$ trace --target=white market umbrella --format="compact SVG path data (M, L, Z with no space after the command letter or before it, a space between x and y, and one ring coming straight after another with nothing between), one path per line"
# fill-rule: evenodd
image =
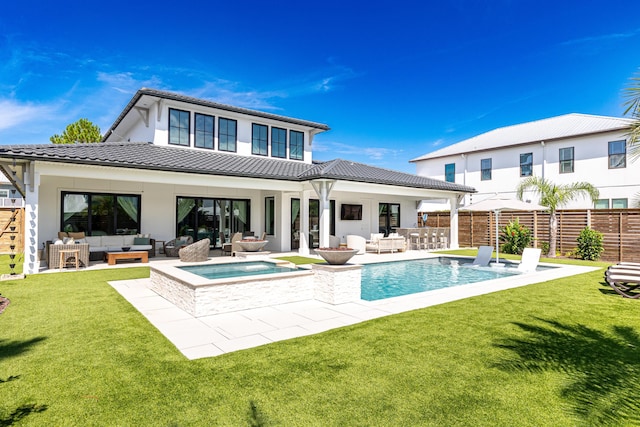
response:
M489 198L460 208L460 210L479 211L493 211L495 215L495 222L496 232L495 236L496 254L496 265L500 265L499 260L499 241L498 237L499 231L499 227L498 222L500 211L535 211L548 210L548 207L515 199L500 195L496 195Z

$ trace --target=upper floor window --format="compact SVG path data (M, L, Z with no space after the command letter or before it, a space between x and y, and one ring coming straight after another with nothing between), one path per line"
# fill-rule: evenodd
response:
M263 155L265 156L268 155L268 128L266 125L252 124L252 154Z
M271 132L271 156L273 157L286 158L287 138L285 129L278 128L276 127L272 127Z
M492 178L492 160L493 159L490 158L486 159L481 159L481 180L491 180Z
M455 182L455 163L445 164L445 181L448 182Z
M290 133L290 147L289 158L295 160L303 160L304 154L304 136L303 132L293 131L293 129Z
M559 173L574 173L574 147L568 147L566 148L559 148Z
M596 200L594 207L596 209L609 209L609 199L600 199Z
M611 199L612 209L624 209L628 208L628 199L624 198L620 198L618 199Z
M520 177L532 176L533 162L533 157L532 153L526 153L520 155Z
M195 126L194 141L195 147L201 148L205 148L214 149L214 118L213 116L195 113Z
M609 169L620 168L626 168L626 140L621 140L619 141L613 141L608 143L608 151L609 165Z
M234 152L236 151L237 131L237 122L234 120L222 118L219 118L218 135L218 147L220 151L227 151Z
M176 145L189 146L190 122L190 113L186 111L169 108L169 143Z

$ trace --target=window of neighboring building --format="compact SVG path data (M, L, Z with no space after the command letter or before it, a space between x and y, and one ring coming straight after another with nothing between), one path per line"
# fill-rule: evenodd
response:
M624 209L628 208L628 199L624 198L620 198L618 199L612 199L612 209Z
M61 230L78 232L83 231L88 235L98 235L135 234L140 232L141 197L137 195L114 194L104 193L80 193L62 192L62 201Z
M271 127L271 157L286 158L287 138L287 133L285 129L275 127Z
M520 175L521 177L532 176L533 162L533 157L532 153L526 153L520 155Z
M574 147L568 147L566 148L559 148L559 173L574 173Z
M201 148L205 148L214 149L214 118L213 116L195 113L195 128L194 141L195 147Z
M8 198L9 196L9 190L7 189L0 189L0 198Z
M445 181L450 182L455 182L455 163L451 163L449 164L445 164Z
M265 197L265 231L267 235L275 235L275 197Z
M626 168L626 143L625 139L620 141L613 141L608 143L609 169L622 168Z
M268 127L265 125L256 124L252 124L252 154L261 155L265 156L268 155Z
M490 158L486 159L481 159L481 180L491 180L492 178L492 160L493 159Z
M218 149L222 151L236 152L237 130L237 121L223 118L219 118L218 135Z
M289 158L295 160L303 160L304 154L304 136L303 132L293 131L293 129L290 133L290 139Z
M190 113L186 111L169 108L169 143L174 145L189 146L190 122Z
M595 203L594 209L609 209L609 199L598 199Z

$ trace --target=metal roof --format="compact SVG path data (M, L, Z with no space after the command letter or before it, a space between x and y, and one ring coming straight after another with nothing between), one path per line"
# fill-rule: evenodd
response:
M549 141L567 138L612 131L622 131L629 127L633 120L622 118L573 113L525 123L499 128L476 136L410 160L411 162L492 149L543 141Z
M295 161L275 159L267 157L250 156L187 148L160 146L144 142L102 142L98 143L23 145L0 146L0 157L7 159L42 161L176 172L208 175L256 178L303 182L318 179L331 179L365 183L384 184L394 186L445 191L476 192L473 188L457 184L339 159L326 162L311 164Z
M106 140L143 96L148 96L160 99L167 99L231 112L289 123L326 131L330 129L328 125L279 115L253 110L218 103L188 96L176 93L146 88L142 88L136 92L132 98L112 125L104 134L102 141Z

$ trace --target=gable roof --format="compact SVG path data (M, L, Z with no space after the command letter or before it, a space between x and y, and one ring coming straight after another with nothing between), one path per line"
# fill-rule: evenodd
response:
M385 184L394 186L447 191L476 192L473 188L457 184L338 159L327 162L312 164L295 161L275 159L267 157L248 156L205 150L200 150L166 146L160 146L144 142L103 142L97 143L23 145L14 145L0 146L0 157L8 159L55 162L152 170L223 176L271 179L301 182L317 179L332 179L366 183Z
M320 130L321 131L326 131L330 129L328 125L289 117L228 105L171 92L147 88L142 88L137 91L118 117L104 135L101 141L106 141L122 121L136 105L142 97L146 96L159 99L164 99L182 102L241 114L295 124Z
M629 127L634 120L622 118L572 113L564 115L500 128L487 132L410 160L411 162L467 153L543 141L548 141L612 131L622 131Z

